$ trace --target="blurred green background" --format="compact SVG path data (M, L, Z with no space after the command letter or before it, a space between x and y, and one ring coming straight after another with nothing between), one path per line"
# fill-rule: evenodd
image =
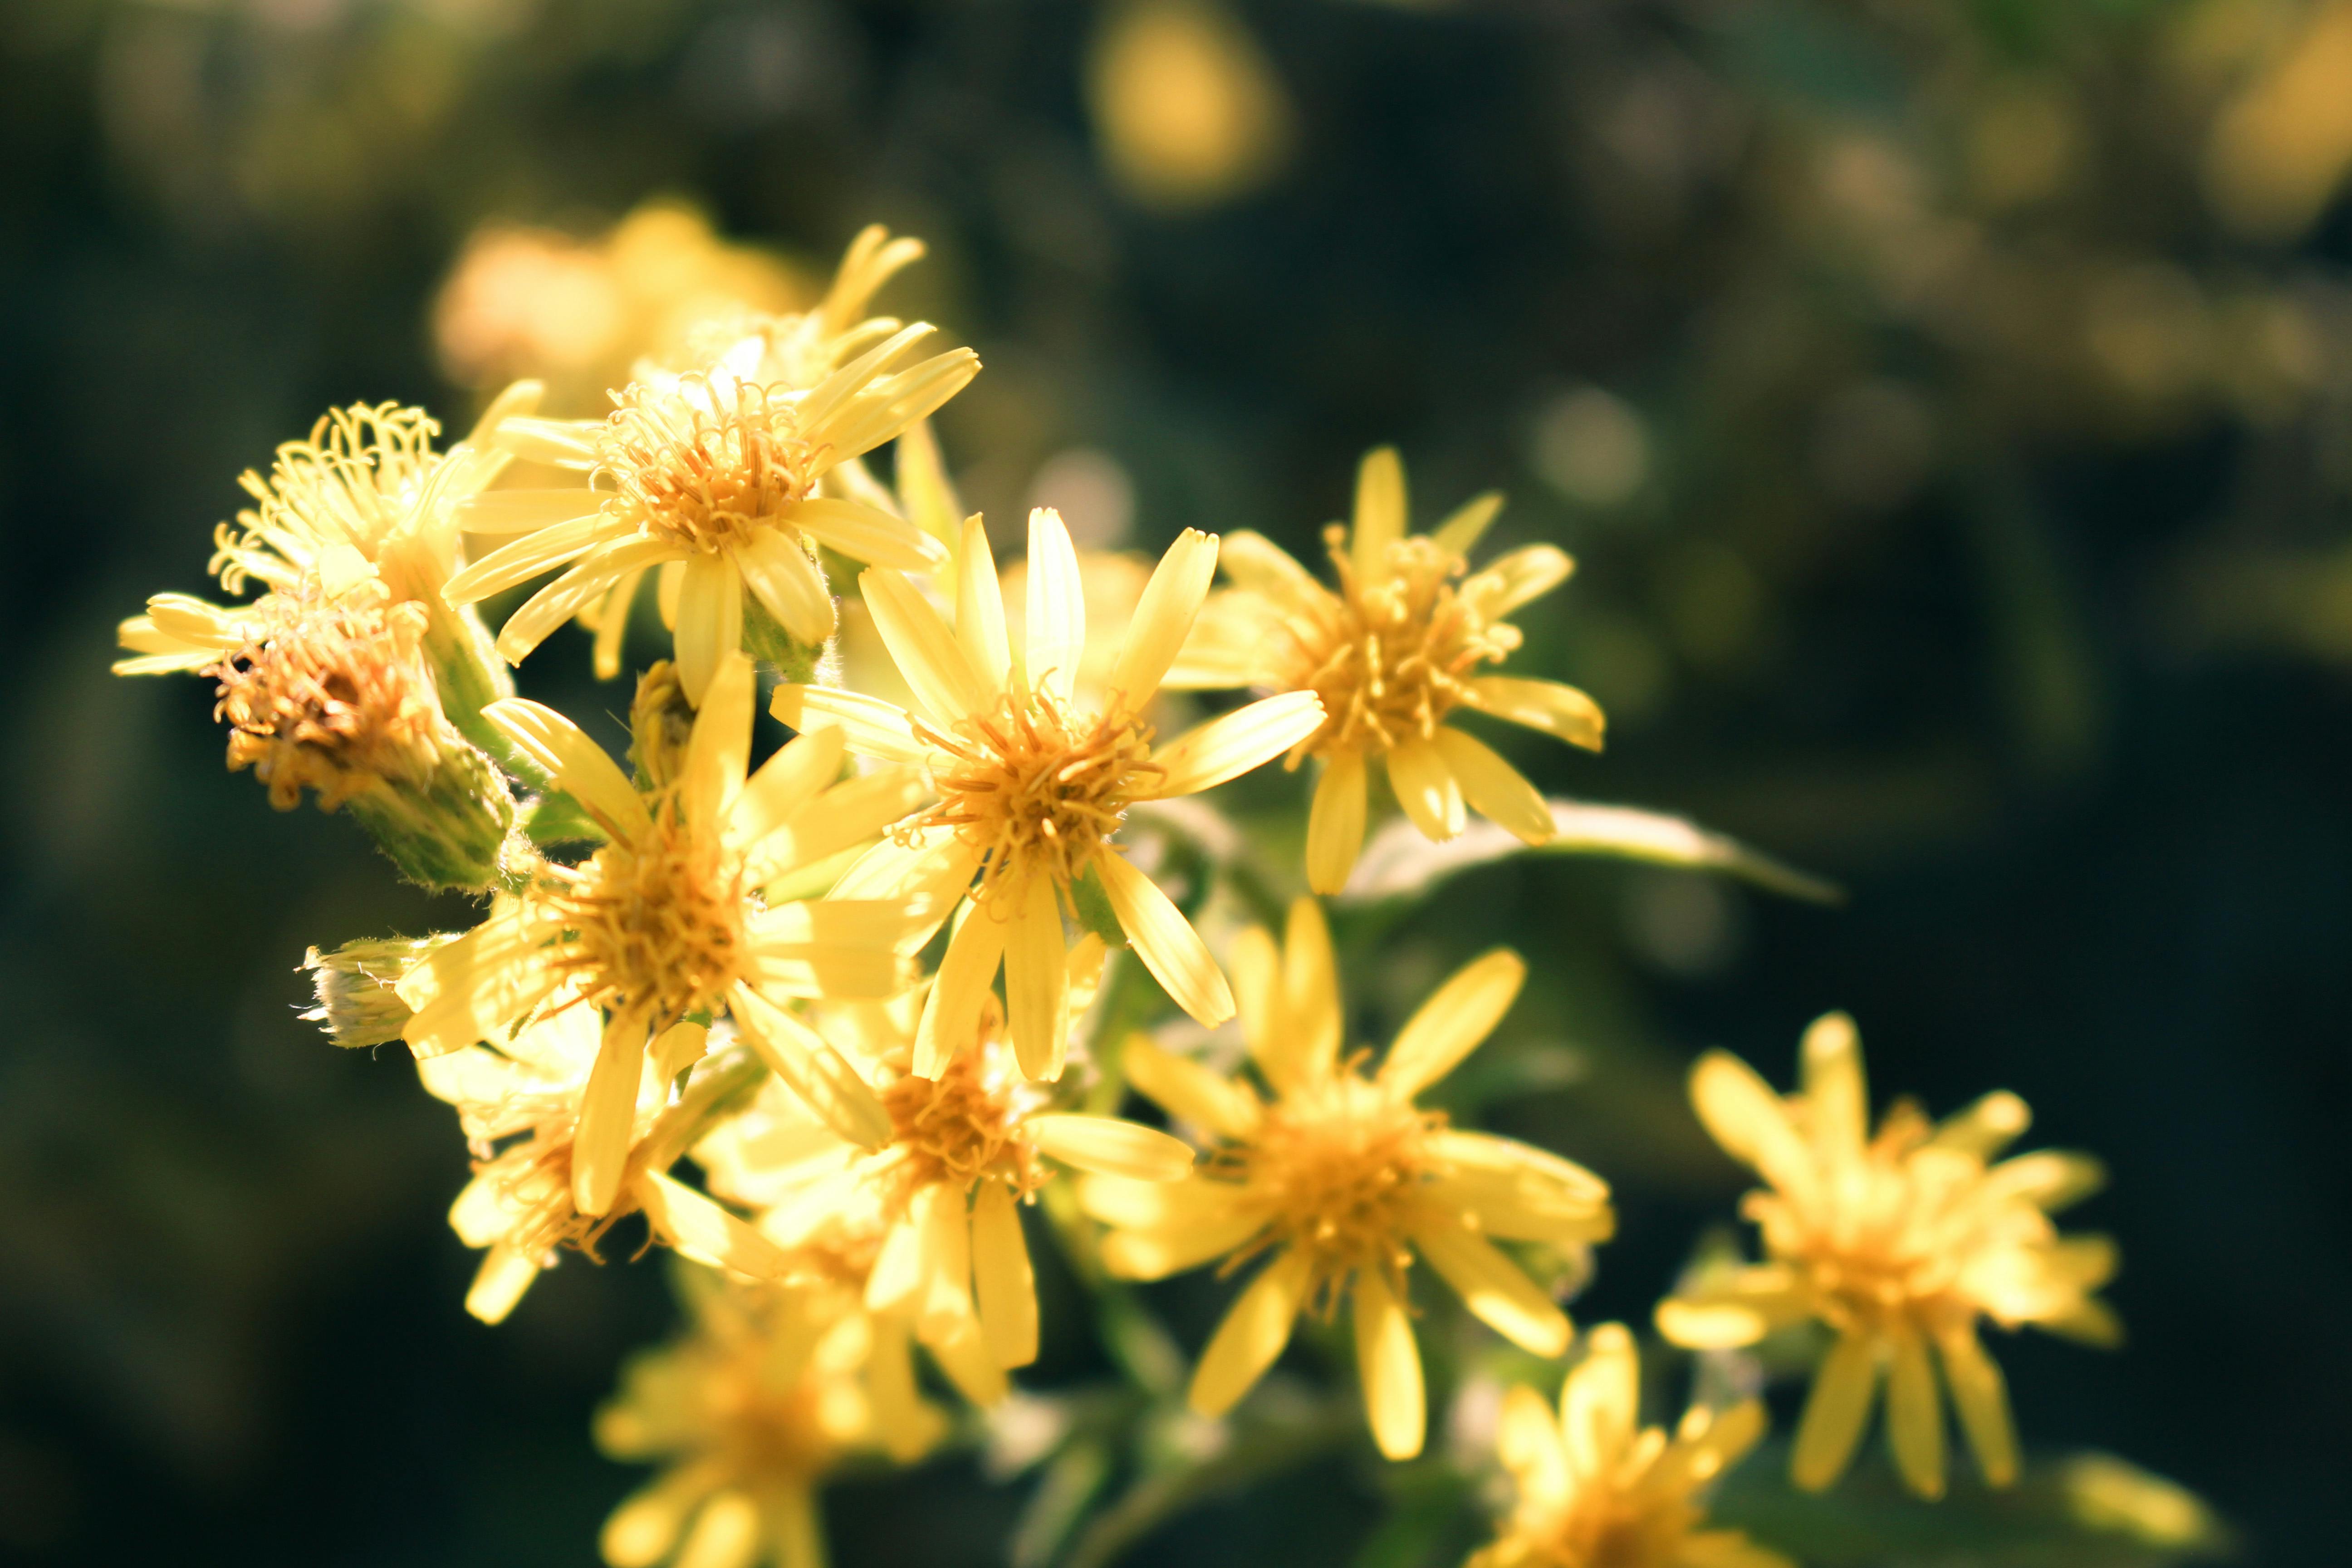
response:
M577 410L683 289L805 289L867 220L923 235L934 250L883 302L976 345L988 369L940 423L968 500L1001 524L1051 500L1089 538L1156 551L1181 527L1257 528L1305 552L1373 443L1402 447L1423 518L1492 485L1511 494L1497 539L1560 541L1582 569L1534 615L1521 668L1587 685L1613 719L1605 758L1529 742L1511 752L1549 791L1687 813L1847 888L1830 910L1669 871L1545 858L1470 871L1393 925L1351 983L1369 1035L1485 944L1521 945L1537 974L1506 1034L1566 1068L1511 1097L1496 1124L1587 1161L1617 1184L1624 1223L1578 1314L1638 1322L1742 1184L1683 1108L1683 1065L1721 1043L1785 1082L1801 1025L1832 1005L1857 1015L1877 1088L1948 1110L1997 1084L2027 1097L2042 1140L2103 1154L2115 1184L2074 1221L2121 1238L2122 1355L2024 1337L1998 1343L2029 1442L2118 1450L2211 1499L2263 1563L2338 1561L2352 1142L2344 1135L2352 962L2352 5L2285 0L1568 0L1475 5L584 0L13 0L0 6L0 590L21 700L0 736L6 870L0 982L0 1555L26 1563L580 1563L632 1476L593 1456L586 1423L622 1355L671 1321L659 1268L564 1265L497 1331L459 1310L471 1261L441 1220L466 1166L450 1119L394 1054L339 1056L301 1021L303 947L468 918L397 889L356 829L230 777L198 683L110 678L113 623L158 589L194 589L237 475L336 402L423 401L454 429L516 364L551 363ZM1135 1563L1357 1563L1394 1479L1348 1448L1154 1534ZM838 1563L997 1563L1022 1495L962 1458L834 1491ZM585 714L621 710L570 635L535 658L526 687ZM611 226L652 197L670 248L703 270L646 280ZM1196 1346L1219 1292L1200 1281L1166 1308ZM1073 1320L1039 1382L1099 1368Z

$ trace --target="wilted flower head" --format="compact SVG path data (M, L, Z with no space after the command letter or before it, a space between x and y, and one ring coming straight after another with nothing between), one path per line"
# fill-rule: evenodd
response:
M693 1257L747 1274L773 1278L785 1272L784 1256L740 1219L665 1173L713 1109L748 1078L749 1062L704 1063L683 1094L671 1095L678 1076L701 1062L706 1032L692 1023L678 1026L635 1068L622 1111L617 1178L604 1207L584 1212L576 1201L583 1120L599 1056L599 1035L593 1012L559 1003L494 1046L478 1045L419 1060L418 1074L428 1092L456 1107L476 1161L475 1174L449 1210L450 1225L467 1247L487 1249L466 1300L467 1310L488 1323L503 1321L562 1247L593 1255L596 1242L620 1215L644 1211L656 1237Z
M1091 704L1075 694L1087 618L1074 550L1058 516L1042 509L1031 516L1028 637L1018 659L1010 647L993 560L977 516L966 523L953 624L904 575L877 568L860 580L877 627L918 700L912 712L868 697L813 686L780 686L773 710L788 725L842 725L854 752L924 766L940 802L848 873L842 889L974 902L949 944L915 1045L914 1071L936 1079L1002 965L1006 974L1010 1036L1024 1070L1036 1078L1058 1077L1067 1025L1066 919L1082 879L1097 886L1147 968L1192 1016L1213 1026L1233 1014L1230 988L1188 920L1114 842L1130 805L1207 790L1276 755L1319 719L1310 693L1271 699L1215 720L1158 750L1143 716L1208 589L1217 542L1190 530L1170 548L1142 595L1106 696Z
M1370 452L1360 471L1352 530L1335 523L1325 533L1338 584L1328 588L1280 547L1251 531L1228 541L1221 561L1235 585L1211 598L1168 681L1173 687L1315 692L1323 702L1324 724L1296 744L1286 766L1315 755L1326 765L1314 795L1307 840L1307 879L1317 892L1336 894L1344 885L1365 837L1369 767L1382 763L1403 811L1430 839L1448 839L1462 832L1466 805L1532 844L1547 841L1554 828L1544 799L1504 758L1447 721L1463 709L1513 721L1597 751L1604 733L1601 711L1585 693L1559 683L1478 673L1518 647L1522 635L1504 618L1567 579L1572 561L1550 544L1522 546L1469 576L1465 557L1503 504L1494 493L1472 500L1428 535L1408 535L1405 476L1393 448Z
M2017 1444L2002 1377L1978 1339L1980 1316L2011 1330L2026 1323L2102 1345L2120 1337L2113 1312L2093 1295L2116 1271L2116 1249L2105 1237L2060 1237L2048 1215L2097 1189L2105 1174L2088 1155L2045 1151L1989 1163L2029 1122L2028 1108L2014 1095L1998 1091L1937 1125L1911 1101L1897 1100L1871 1138L1859 1037L1843 1013L1816 1021L1803 1039L1801 1091L1782 1099L1738 1058L1711 1051L1694 1067L1690 1090L1700 1117L1719 1143L1770 1184L1748 1196L1743 1211L1760 1226L1768 1261L1696 1279L1657 1310L1662 1332L1693 1349L1746 1346L1782 1325L1817 1318L1838 1335L1817 1373L1796 1439L1791 1474L1801 1487L1823 1489L1843 1473L1873 1409L1882 1369L1886 1376L1888 1432L1898 1468L1912 1490L1933 1499L1945 1489L1944 1426L1931 1350L1987 1481L2006 1487L2017 1475Z
M1516 1482L1516 1505L1494 1542L1473 1555L1465 1568L1794 1568L1782 1554L1754 1545L1738 1531L1705 1529L1704 1490L1752 1447L1766 1429L1764 1406L1752 1397L1723 1411L1693 1405L1673 1433L1639 1425L1640 1370L1635 1341L1622 1324L1607 1323L1591 1331L1583 1360L1567 1375L1555 1413L1534 1389L1517 1384L1507 1395L1496 1441L1497 1457Z
M841 737L824 731L794 740L748 777L754 681L748 658L729 653L695 721L678 778L643 795L607 754L567 719L536 703L509 699L487 711L601 826L609 839L582 866L546 865L522 896L498 908L485 923L434 952L400 981L400 996L416 1010L403 1037L421 1058L500 1037L561 988L572 1005L602 1013L604 1032L572 1164L576 1205L587 1215L606 1214L623 1173L629 1100L647 1041L682 1020L726 1013L765 1061L851 1138L880 1137L887 1118L855 1072L781 1005L780 999L822 995L884 997L902 989L909 977L898 945L925 915L903 901L784 900L769 907L754 895L782 876L868 840L920 798L909 769L887 769L840 783Z
M1370 1423L1383 1453L1399 1459L1421 1451L1425 1418L1421 1364L1410 1321L1407 1272L1416 1257L1429 1264L1483 1321L1534 1354L1559 1355L1571 1334L1566 1315L1495 1241L1531 1241L1576 1249L1607 1238L1614 1226L1605 1183L1581 1167L1517 1141L1455 1130L1413 1101L1486 1037L1516 998L1526 971L1517 954L1498 949L1458 971L1408 1019L1377 1072L1366 1071L1366 1052L1341 1058L1342 1014L1328 931L1313 900L1294 904L1284 951L1261 929L1246 933L1234 953L1248 1050L1272 1098L1139 1038L1129 1042L1123 1059L1131 1087L1216 1140L1207 1166L1188 1181L1160 1188L1114 1177L1090 1177L1081 1193L1087 1210L1115 1227L1103 1245L1104 1262L1115 1275L1152 1279L1223 1258L1227 1272L1263 1252L1272 1258L1233 1306L1199 1361L1190 1395L1196 1411L1220 1415L1247 1393L1283 1351L1299 1311L1350 1309Z
M619 1394L596 1413L594 1434L599 1448L614 1460L661 1462L667 1468L608 1518L599 1544L609 1568L646 1568L668 1559L696 1568L822 1568L826 1559L815 1493L828 1473L859 1452L886 1452L905 1462L918 1458L945 1432L940 1414L921 1401L904 1368L877 1354L877 1334L888 1331L824 1286L746 1287L697 1272L683 1280L693 1322L679 1342L634 1357L625 1368Z

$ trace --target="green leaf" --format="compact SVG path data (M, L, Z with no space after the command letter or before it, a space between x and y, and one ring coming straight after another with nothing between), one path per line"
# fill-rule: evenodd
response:
M520 821L524 831L532 842L542 846L581 842L603 844L608 837L571 795L562 792L550 792L524 804Z
M1414 897L1463 870L1524 852L1604 857L1730 875L1769 891L1820 903L1842 903L1842 889L1682 817L1637 808L1554 798L1549 802L1556 836L1544 845L1530 847L1491 821L1474 820L1460 836L1444 842L1430 841L1406 818L1392 819L1372 836L1338 902L1364 906Z

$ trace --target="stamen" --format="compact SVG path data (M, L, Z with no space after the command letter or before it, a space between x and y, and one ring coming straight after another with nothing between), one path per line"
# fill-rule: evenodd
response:
M597 435L599 474L609 478L617 490L605 510L626 522L698 552L709 552L746 545L761 527L777 527L782 508L812 493L824 453L799 437L794 405L782 391L736 381L715 384L702 376L686 376L669 390L635 383L614 396L618 406Z

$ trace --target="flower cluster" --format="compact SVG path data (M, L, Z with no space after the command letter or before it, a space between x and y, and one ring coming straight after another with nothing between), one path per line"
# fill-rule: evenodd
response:
M1363 459L1352 526L1329 529L1330 586L1262 536L1182 530L1155 565L1087 562L1052 510L1033 512L1017 575L958 504L926 421L981 370L967 347L910 358L934 329L866 312L920 246L874 228L856 238L823 301L801 315L732 317L679 363L642 363L601 421L540 418L535 386L512 387L446 453L419 409L346 408L282 449L211 563L233 605L163 594L122 626L123 673L198 672L215 683L232 768L252 768L282 809L309 793L359 819L408 877L481 900L471 929L311 950L320 1021L342 1046L407 1045L426 1090L454 1107L474 1165L448 1219L480 1259L465 1309L498 1323L567 1250L596 1260L617 1227L677 1255L691 1324L679 1342L633 1363L595 1436L614 1458L667 1467L605 1526L612 1567L821 1563L816 1488L846 1462L912 1462L1001 1408L1055 1325L1034 1251L1047 1237L1075 1277L1137 1312L1129 1285L1210 1268L1227 1298L1181 1387L1192 1422L1251 1418L1244 1402L1291 1349L1341 1358L1377 1451L1398 1461L1424 1452L1433 1396L1513 1370L1493 1449L1517 1499L1478 1568L1780 1568L1785 1558L1707 1519L1709 1484L1764 1436L1759 1400L1702 1400L1674 1431L1642 1426L1635 1342L1621 1324L1577 1334L1563 1306L1617 1224L1608 1183L1561 1154L1466 1124L1448 1078L1506 1022L1529 966L1505 948L1462 966L1375 1047L1358 1044L1323 904L1348 883L1376 805L1443 840L1475 809L1533 846L1553 836L1554 805L1461 720L1496 718L1597 749L1602 716L1574 687L1495 670L1521 643L1508 617L1569 576L1569 557L1538 542L1469 565L1501 502L1486 495L1416 536L1394 451ZM1832 1333L1793 1444L1795 1480L1818 1489L1845 1468L1884 1372L1897 1468L1922 1496L1944 1489L1942 1381L1988 1483L2015 1479L2019 1447L1980 1321L2113 1341L2105 1241L2058 1237L2047 1215L2098 1183L2084 1156L1995 1157L2026 1116L2003 1094L1937 1125L1902 1101L1872 1137L1853 1027L1834 1015L1806 1037L1804 1091L1784 1100L1720 1052L1698 1062L1692 1094L1705 1126L1769 1184L1748 1201L1767 1260L1697 1268L1656 1315L1673 1345L1725 1355L1809 1321ZM615 678L646 578L672 652L638 674L625 761L580 721L515 693L509 671L577 619L599 676ZM1301 863L1284 865L1191 796L1317 758ZM887 680L845 679L840 595L888 660ZM1241 688L1255 695L1195 722L1175 692ZM1574 1354L1556 1415L1525 1378ZM493 637L476 607L534 584ZM927 1363L958 1398L926 1395Z

